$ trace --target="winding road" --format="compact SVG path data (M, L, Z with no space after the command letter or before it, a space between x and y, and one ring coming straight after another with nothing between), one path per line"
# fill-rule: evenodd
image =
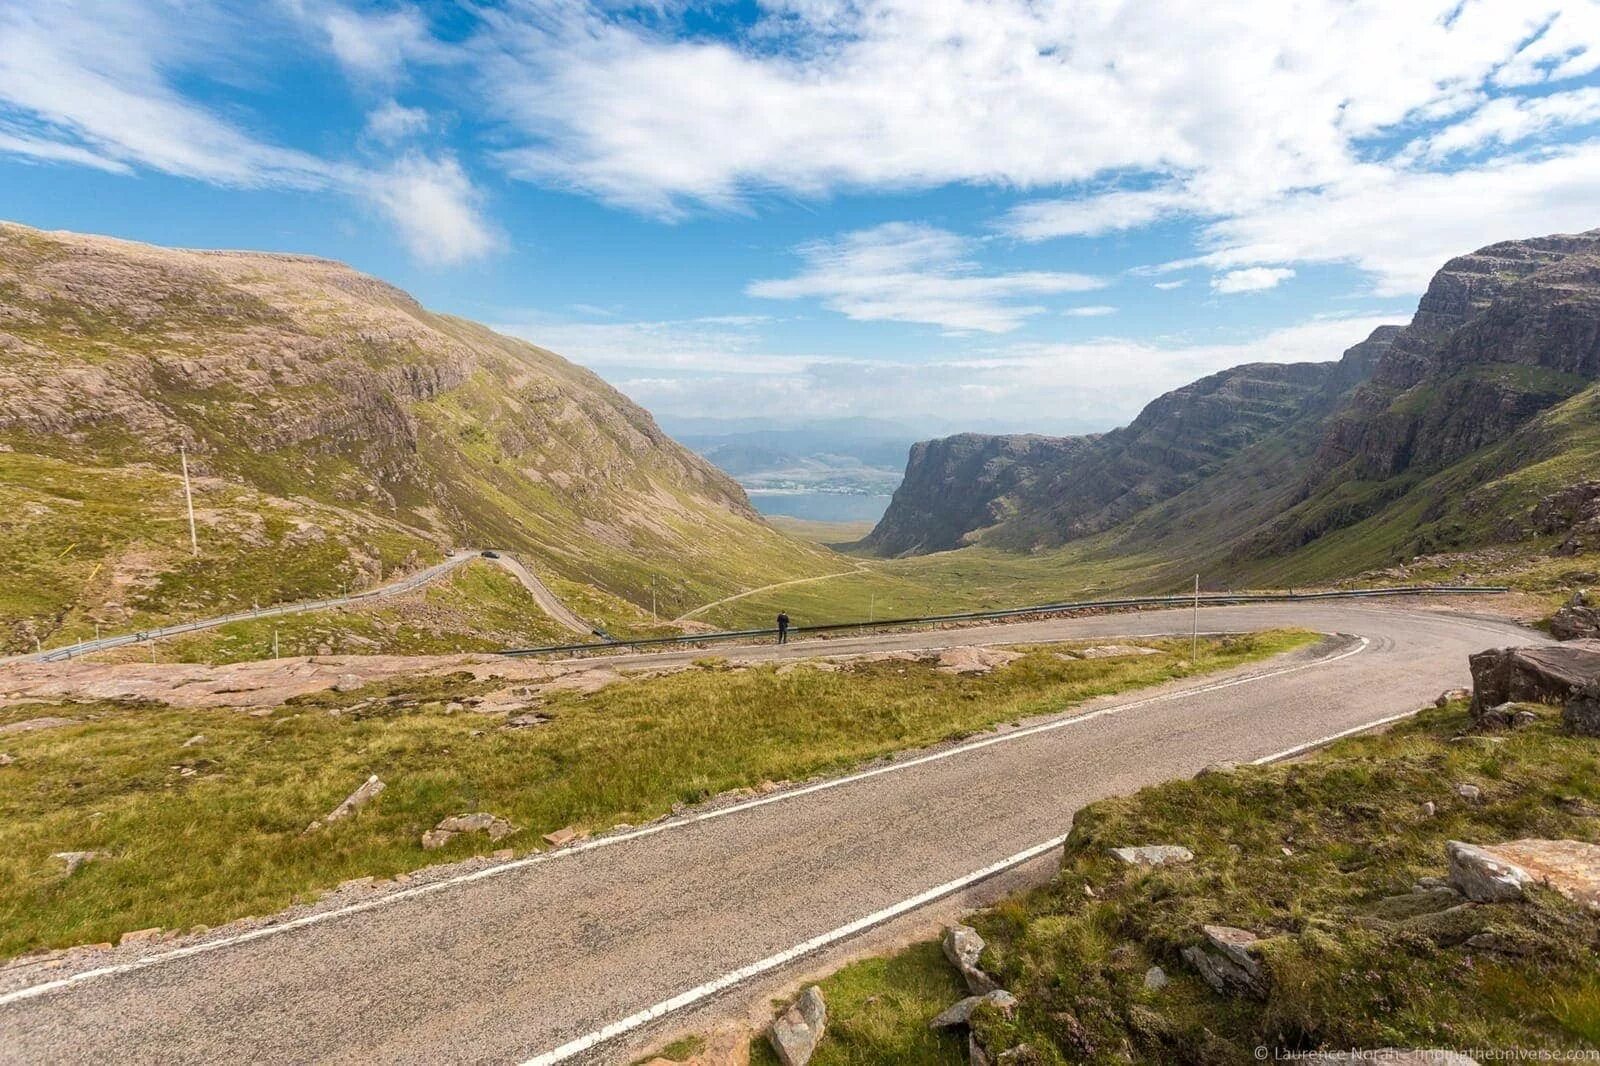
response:
M1076 809L1097 799L1188 774L1216 760L1265 760L1415 709L1446 688L1467 683L1467 654L1494 645L1545 642L1540 634L1511 624L1409 604L1329 603L1205 608L1198 613L1201 631L1234 632L1297 625L1336 635L1320 647L1234 672L1085 704L1062 715L825 782L527 859L254 933L184 948L124 956L87 975L55 972L0 994L0 1062L626 1062L699 1011L739 1012L843 951L858 950L884 922L907 922L1021 862L1046 863ZM729 650L743 657L784 658L882 649L1189 633L1189 611L1160 611ZM611 670L639 656L604 659Z

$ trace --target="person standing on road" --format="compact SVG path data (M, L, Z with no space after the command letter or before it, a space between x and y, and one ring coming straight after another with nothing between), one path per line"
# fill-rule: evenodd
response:
M790 623L789 617L785 612L780 612L777 617L778 644L786 644L788 639L788 631Z

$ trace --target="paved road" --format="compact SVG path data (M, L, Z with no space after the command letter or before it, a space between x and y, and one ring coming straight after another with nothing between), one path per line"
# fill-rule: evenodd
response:
M1508 624L1391 605L1329 604L1211 608L1199 612L1202 630L1229 631L1296 625L1365 638L1344 641L1345 657L1289 672L1282 662L1249 668L1258 679L1225 687L1193 680L1154 703L1141 694L1099 703L1098 717L601 847L510 866L490 876L252 941L103 976L0 1006L0 1062L518 1062L537 1057L638 1011L1057 836L1085 802L1193 772L1215 760L1256 758L1419 706L1445 688L1467 682L1466 654L1496 644L1539 642L1544 637ZM1188 612L1155 612L825 642L828 650L1188 632ZM628 1061L614 1042L588 1052L586 1061ZM761 656L802 656L817 646L802 643L752 652Z
M493 560L519 580L540 607L557 622L573 632L588 637L594 632L593 626L578 616L547 586L528 568L514 557L502 552L497 552Z

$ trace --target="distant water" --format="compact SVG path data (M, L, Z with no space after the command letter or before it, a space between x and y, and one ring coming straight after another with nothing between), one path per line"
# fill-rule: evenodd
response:
M755 507L764 514L788 516L813 521L838 522L875 522L882 517L891 499L890 495L866 495L814 492L752 492L747 493Z

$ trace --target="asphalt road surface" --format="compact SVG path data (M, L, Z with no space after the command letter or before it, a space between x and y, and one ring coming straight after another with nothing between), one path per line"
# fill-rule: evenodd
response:
M1316 654L1249 667L1222 687L1215 678L1187 680L1160 691L1106 699L1068 713L1080 721L924 761L605 845L510 864L499 872L256 939L111 972L30 995L0 997L0 1062L417 1062L629 1061L652 1027L582 1049L602 1028L1009 858L1067 832L1072 812L1091 800L1194 772L1212 761L1257 759L1419 707L1443 689L1467 683L1467 654L1494 645L1543 642L1541 635L1506 623L1403 606L1341 603L1209 608L1199 613L1201 631L1241 631L1294 625L1347 636ZM791 644L754 653L784 658L852 650L1189 632L1189 612L1167 611Z

